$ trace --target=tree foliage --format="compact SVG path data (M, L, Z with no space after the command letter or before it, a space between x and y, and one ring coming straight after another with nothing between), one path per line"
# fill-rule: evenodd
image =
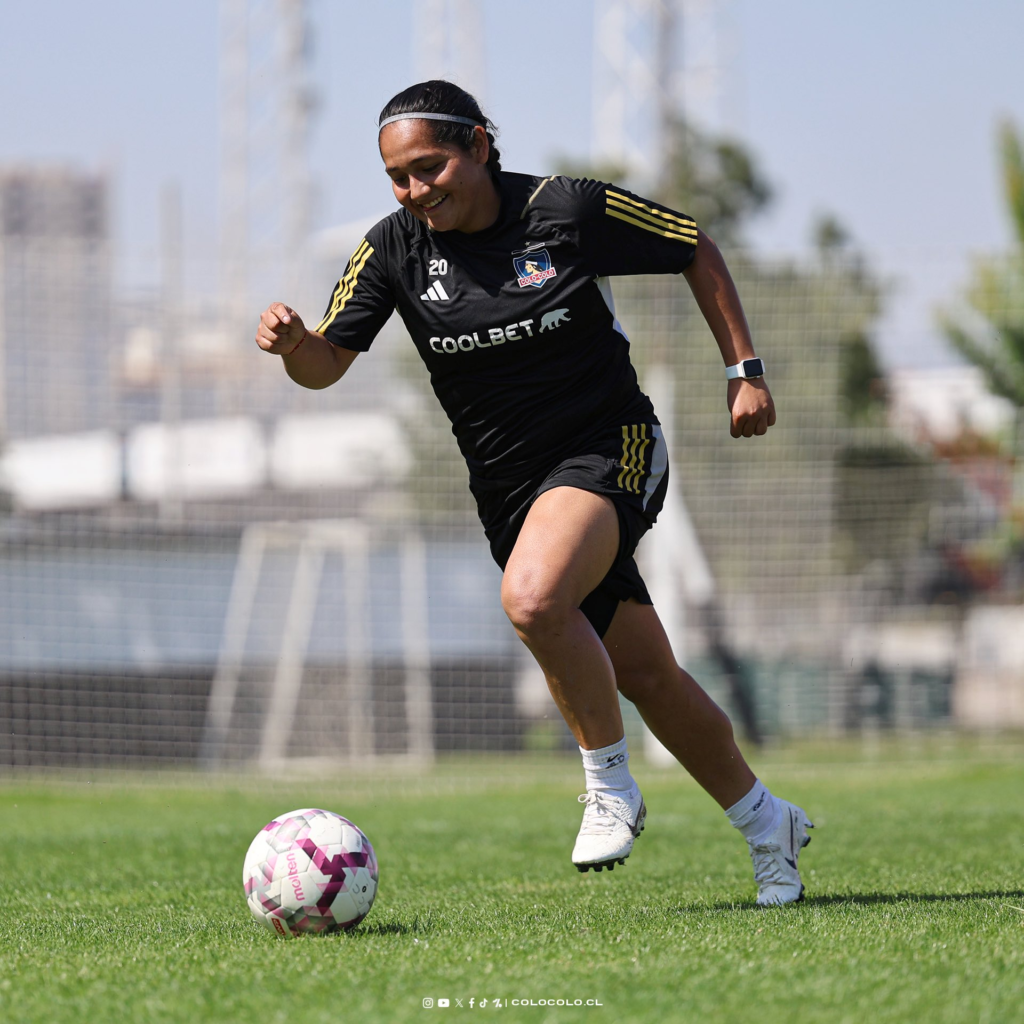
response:
M753 153L740 141L711 135L680 119L673 121L669 156L660 180L654 183L631 183L627 168L612 164L586 164L561 158L555 161L558 172L574 177L588 177L631 185L648 193L650 197L694 218L700 227L720 244L735 246L742 242L742 229L749 220L768 206L773 195L772 188Z
M669 206L686 211L711 237L726 245L739 244L743 225L768 206L772 197L772 188L751 151L739 141L709 135L680 120L676 122L673 143L666 173L657 198Z
M1000 126L998 139L1005 201L1014 238L1014 249L1009 255L1001 258L981 258L975 262L966 295L969 315L943 314L942 321L944 332L954 347L970 362L982 370L990 391L1013 402L1020 417L1024 411L1024 139L1011 123L1005 122Z
M887 394L884 374L869 338L864 330L855 330L844 337L841 353L840 372L840 394L848 422L869 425L884 422Z

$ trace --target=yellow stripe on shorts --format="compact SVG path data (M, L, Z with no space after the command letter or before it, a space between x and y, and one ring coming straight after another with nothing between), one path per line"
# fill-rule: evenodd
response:
M622 425L623 451L620 463L622 468L617 479L617 486L631 493L640 494L640 484L646 465L645 456L647 447L651 439L647 435L647 424Z

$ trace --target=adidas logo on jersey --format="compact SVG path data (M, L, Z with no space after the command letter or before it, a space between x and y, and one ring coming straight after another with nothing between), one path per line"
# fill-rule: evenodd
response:
M449 296L444 289L440 281L435 281L428 289L425 293L421 294L420 299L424 301L437 301L448 300Z

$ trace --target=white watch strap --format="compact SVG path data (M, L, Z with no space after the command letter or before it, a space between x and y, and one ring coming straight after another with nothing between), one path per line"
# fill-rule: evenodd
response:
M745 364L754 360L745 360L726 368L726 377L728 381L737 378L750 379L744 371ZM756 376L763 376L765 369L764 362L758 357L754 357L761 365L761 373Z

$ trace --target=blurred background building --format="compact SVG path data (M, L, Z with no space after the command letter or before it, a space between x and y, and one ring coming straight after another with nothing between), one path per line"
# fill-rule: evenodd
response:
M348 378L328 393L301 390L250 341L258 311L283 296L313 324L350 252L390 205L386 188L340 224L321 214L323 191L349 187L348 165L325 183L312 172L324 86L315 84L311 53L330 46L331 10L304 0L221 0L218 49L218 215L197 254L187 195L174 179L153 183L157 246L119 275L113 216L118 177L39 160L0 167L0 766L173 764L390 757L424 759L449 751L550 752L572 747L539 675L508 625L455 444L400 322L394 317ZM799 256L751 244L753 227L777 193L752 147L727 130L728 94L737 77L735 4L710 0L595 0L571 44L585 51L593 117L586 146L553 158L561 171L610 177L690 212L726 250L768 368L780 422L762 443L741 445L728 437L718 352L679 280L637 278L614 283L640 375L673 436L674 502L640 552L679 657L734 716L749 741L896 730L1024 727L1024 494L1021 470L1024 393L1024 207L1019 130L1008 122L999 136L1012 248L975 255L940 309L927 312L960 360L888 368L886 354L902 344L893 276L836 216L821 211ZM452 76L486 98L508 55L474 0L422 0L394 37L413 40L400 77ZM352 81L350 145L373 145L378 86L368 101ZM522 83L521 103L558 105L559 95L535 75ZM949 275L934 253L913 264L918 275ZM630 733L640 742L643 728L627 707Z
M0 404L0 437L21 438L41 434L91 430L106 424L113 396L111 366L115 339L111 330L112 266L109 221L109 183L104 177L53 167L6 169L0 176L0 282L3 288L0 333L0 379L4 383Z

